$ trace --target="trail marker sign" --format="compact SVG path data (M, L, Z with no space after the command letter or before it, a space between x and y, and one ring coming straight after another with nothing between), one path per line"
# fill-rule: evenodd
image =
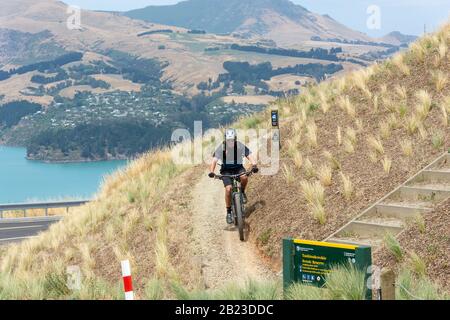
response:
M279 115L278 110L272 110L271 113L272 133L272 137L273 143L278 146L279 150L281 147L280 131L279 126Z
M325 279L332 266L341 265L351 263L358 269L365 273L365 285L368 281L370 276L371 256L371 246L361 246L346 244L294 239L283 239L283 282L285 288L295 282L322 287L325 285ZM372 294L370 286L366 292L366 299L371 299Z
M271 113L271 117L272 127L277 128L279 127L279 117L278 110L272 110Z

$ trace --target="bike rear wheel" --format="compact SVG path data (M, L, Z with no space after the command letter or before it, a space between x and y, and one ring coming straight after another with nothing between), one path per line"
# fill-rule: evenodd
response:
M235 211L236 215L237 225L239 233L239 237L241 241L245 241L244 228L245 221L244 220L243 209L242 194L240 193L235 193L234 196Z

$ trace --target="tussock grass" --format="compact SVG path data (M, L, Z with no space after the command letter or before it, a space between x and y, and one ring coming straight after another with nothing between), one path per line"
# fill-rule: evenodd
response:
M317 181L312 182L306 181L301 181L300 186L301 184L301 189L304 196L307 201L312 204L319 204L323 205L325 201L325 190L321 184Z
M294 164L297 169L301 169L303 164L303 157L301 153L297 150L296 150L293 155L293 160Z
M325 164L320 166L317 172L317 175L321 183L324 187L327 187L331 185L332 183L332 168L328 165Z
M424 141L428 138L428 134L427 130L424 125L423 123L420 123L418 127L419 137L420 137L422 141Z
M422 215L418 215L414 220L415 223L420 233L425 233L426 229L426 224L424 219Z
M395 90L396 93L402 102L407 102L408 98L407 91L405 87L401 85L396 85Z
M317 127L315 123L314 122L310 122L306 127L306 136L307 142L310 147L315 148L318 146L317 137Z
M399 53L401 54L396 54L391 60L392 64L403 74L407 76L411 75L410 74L410 69L406 63L404 62L404 58L403 54Z
M425 60L427 53L425 48L423 44L419 42L415 42L410 45L410 52L409 54L412 59L421 64L422 64L426 61Z
M428 277L424 276L417 275L407 267L403 267L400 271L397 279L396 298L399 300L446 300L450 299L450 295L440 292L438 285L432 282Z
M421 120L415 115L412 115L406 119L405 124L405 128L408 134L411 135L412 135L417 132L421 124Z
M334 156L333 155L330 151L324 151L323 154L325 158L328 162L333 170L340 170L341 168L341 164L338 159Z
M366 288L364 280L365 276L363 272L359 270L353 265L349 264L344 265L337 265L332 267L329 274L325 277L325 284L323 288L318 288L305 284L297 283L290 286L286 291L285 298L289 300L365 300Z
M305 158L307 159L304 162L304 171L307 178L312 178L316 176L316 171L312 163L309 158Z
M438 150L442 148L444 145L445 141L445 137L444 133L440 130L436 131L432 134L432 136L431 141L434 148Z
M348 95L346 96L342 96L338 98L338 106L347 113L350 117L355 118L356 116L356 109L354 104L350 101L350 97Z
M326 222L326 212L323 205L318 203L313 203L315 204L310 204L311 213L313 217L317 220L319 224L324 225Z
M406 157L411 157L413 154L413 148L412 141L409 139L404 139L399 142L402 152Z
M422 120L426 119L428 116L431 109L432 103L432 99L429 93L425 90L421 90L417 93L418 103L416 106L416 115Z
M355 151L355 146L350 140L346 138L343 143L343 145L344 151L350 154L354 153Z
M387 118L386 120L392 130L393 129L400 128L401 126L401 121L399 119L396 115L397 114L390 114Z
M353 198L355 190L354 189L353 183L351 181L350 177L341 172L340 171L340 175L342 183L342 193L347 201L351 200Z
M364 282L365 277L364 273L356 268L353 264L344 264L346 265L332 267L331 272L327 275L326 280L326 287L328 291L329 296L331 300L364 300L365 298L366 289L365 280Z
M421 276L425 276L427 272L427 269L426 264L423 259L418 256L415 252L409 252L408 254L407 263L409 267L416 275Z
M391 234L387 233L384 238L384 244L388 250L394 257L398 262L402 261L404 257L404 252L396 238Z
M383 155L384 153L384 148L382 143L380 139L373 136L369 136L367 139L367 142L369 146L373 151L379 155Z
M386 139L390 138L391 134L391 128L389 123L385 121L380 121L379 128L381 137L384 139Z
M378 155L374 152L369 152L369 159L371 163L376 164L378 161Z
M442 91L446 86L448 82L448 76L443 71L439 70L438 70L433 73L432 77L435 88L437 92L442 92Z
M295 176L290 168L290 167L285 164L283 164L283 168L282 169L283 175L285 180L288 185L292 185L295 181Z
M311 211L312 216L321 224L324 224L326 221L326 213L324 208L325 196L325 191L322 185L317 181L311 182L305 181L301 181L300 186L301 184L301 189L304 196L307 201Z
M146 300L162 300L164 297L164 286L163 282L159 279L155 277L155 278L151 279L146 285L144 291Z
M392 160L386 156L384 156L384 157L381 161L383 168L384 172L389 175L391 170L392 164Z

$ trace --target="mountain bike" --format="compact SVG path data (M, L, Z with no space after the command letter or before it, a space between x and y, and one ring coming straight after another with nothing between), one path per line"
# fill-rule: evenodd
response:
M237 226L239 231L239 237L241 241L245 240L244 232L245 222L245 207L243 201L241 186L240 177L245 175L249 176L252 175L252 171L248 171L234 175L216 175L215 178L221 180L226 177L231 178L232 182L232 210L234 222L235 226Z

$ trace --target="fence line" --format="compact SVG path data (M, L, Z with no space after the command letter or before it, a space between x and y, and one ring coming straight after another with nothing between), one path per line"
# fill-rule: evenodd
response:
M23 217L27 217L27 210L45 209L45 216L48 216L48 210L51 209L65 208L68 213L69 208L76 207L83 205L91 201L89 200L81 200L77 201L70 201L52 202L30 203L6 204L0 204L0 219L4 219L4 212L9 211L23 211Z

